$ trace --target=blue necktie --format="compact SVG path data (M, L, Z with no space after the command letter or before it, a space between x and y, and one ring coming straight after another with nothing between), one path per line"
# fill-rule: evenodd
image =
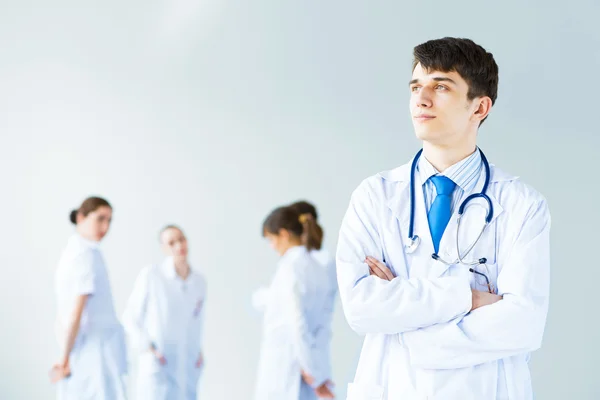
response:
M435 253L437 253L439 248L439 244L445 229L450 219L451 215L452 194L456 184L450 179L444 176L438 176L432 176L430 179L435 186L437 194L428 214L428 221L434 247Z

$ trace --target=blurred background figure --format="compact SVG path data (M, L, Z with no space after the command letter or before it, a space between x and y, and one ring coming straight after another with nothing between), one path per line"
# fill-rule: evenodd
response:
M112 218L112 207L106 200L98 197L90 197L84 201L80 207L71 213L70 220L76 227L76 233L70 237L58 264L55 283L58 311L56 323L57 336L62 347L62 357L53 367L50 373L52 382L58 383L58 400L101 399L123 400L127 397L123 379L126 372L126 351L123 330L116 316L107 269L98 244L108 232Z
M321 246L322 232L312 215L300 214L291 207L281 207L274 210L263 223L263 236L269 241L271 246L281 257L269 288L254 298L255 305L264 312L263 335L261 346L255 395L255 400L304 400L334 397L330 387L332 385L328 362L324 362L318 342L320 336L319 332L328 330L328 315L323 311L327 308L329 287L328 277L324 269L310 253Z
M323 312L325 324L318 334L317 341L317 345L322 356L322 362L327 375L332 376L331 348L332 334L332 325L335 302L338 290L335 259L328 250L322 247L324 233L322 228L318 221L318 213L316 207L312 204L306 201L298 201L289 206L298 213L314 220L315 242L316 248L311 250L311 254L323 268L327 277L327 296Z
M205 278L197 270L192 270L188 261L188 244L186 236L180 228L172 224L161 230L160 235L161 246L166 257L162 263L146 267L140 272L124 313L123 322L132 343L139 351L139 368L137 380L137 400L196 400L199 378L204 363L201 344L206 286Z

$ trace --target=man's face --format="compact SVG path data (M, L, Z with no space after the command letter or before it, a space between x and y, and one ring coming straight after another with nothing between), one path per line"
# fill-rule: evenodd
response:
M471 135L476 135L480 120L475 113L479 107L479 99L468 100L467 95L469 88L467 82L455 71L448 72L430 71L424 69L421 64L417 64L413 72L410 87L411 96L410 101L410 110L416 135L420 139L439 146L452 146L471 139Z

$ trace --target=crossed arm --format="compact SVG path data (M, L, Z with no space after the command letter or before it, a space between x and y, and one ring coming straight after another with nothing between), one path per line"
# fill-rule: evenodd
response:
M498 277L498 296L471 290L468 281L461 277L417 278L394 277L386 266L371 256L382 254L378 230L369 217L369 211L373 206L364 195L357 201L352 201L342 224L337 252L338 280L344 312L351 327L359 333L401 334L411 356L411 362L417 367L433 369L451 369L465 367L532 351L540 347L548 308L549 276L549 239L550 217L545 200L534 203L528 210L521 228Z

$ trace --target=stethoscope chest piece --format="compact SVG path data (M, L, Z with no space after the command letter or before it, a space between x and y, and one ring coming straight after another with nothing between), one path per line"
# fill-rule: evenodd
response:
M406 252L409 253L409 254L414 252L418 247L420 243L420 238L418 235L414 235L413 237L408 239L409 242L405 247Z

